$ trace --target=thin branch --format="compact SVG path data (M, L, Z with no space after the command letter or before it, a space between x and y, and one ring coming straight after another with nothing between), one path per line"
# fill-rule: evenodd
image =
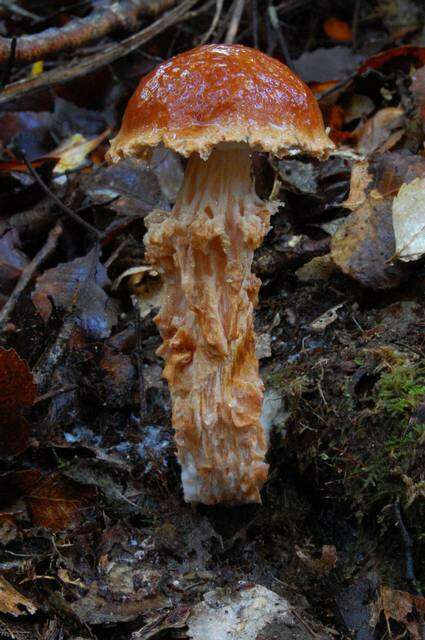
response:
M55 203L59 207L70 217L76 222L85 228L94 235L96 239L100 239L101 235L99 231L89 223L87 222L61 201L56 195L45 183L41 178L38 173L24 154L22 156L24 162L32 176L43 190Z
M23 17L28 18L34 21L38 20L39 16L25 9L18 4L9 0L0 0L0 8L2 8L5 13L10 13L22 16Z
M7 59L7 64L2 78L0 82L0 88L6 85L9 83L13 68L16 58L16 54L17 38L14 36L10 41L9 55Z
M252 32L252 36L253 44L254 48L258 48L259 41L258 9L258 4L257 0L251 0L251 12Z
M21 294L28 284L36 271L41 264L55 249L63 230L61 224L57 223L55 227L49 233L46 243L33 259L23 270L18 282L6 303L0 311L0 331L2 331L16 304Z
M234 4L231 9L232 13L229 26L224 40L225 44L232 44L236 37L239 27L240 22L245 5L245 0L235 0Z
M129 242L130 239L128 237L123 240L115 250L105 262L104 265L106 269L110 269L109 268L118 257L122 251L126 246Z
M358 27L360 8L360 0L355 0L355 2L352 20L352 35L353 33L352 42L352 48L355 50L357 47Z
M285 0L278 5L277 4L276 10L280 13L287 13L294 10L298 9L313 2L313 0Z
M141 320L139 308L136 301L134 307L136 314L136 348L135 353L137 366L139 385L139 409L142 420L146 417L147 413L146 388L143 372L143 354L141 332Z
M33 405L49 400L57 396L74 390L78 388L78 385L74 384L69 384L61 387L57 389L54 389L46 393L35 398Z
M56 84L62 84L86 75L110 64L134 51L169 27L183 19L191 7L200 0L183 0L179 5L162 16L149 26L119 43L106 49L102 52L88 57L73 64L43 73L33 78L28 78L11 84L4 88L0 96L0 105L43 88L49 87Z
M272 2L270 2L267 12L267 17L269 21L271 26L274 30L276 34L278 42L286 64L291 70L295 71L294 65L285 39L283 34L281 28L277 12Z
M218 23L220 19L223 8L224 0L216 0L216 7L213 19L210 26L208 30L200 40L201 45L206 43L214 33Z
M84 18L75 18L62 27L58 28L50 28L35 34L25 35L19 38L15 59L19 62L31 62L67 50L74 50L88 43L103 37L112 31L121 28L134 30L137 24L137 19L141 13L156 15L174 4L176 0L123 0L119 2L113 2L109 7L105 7L95 10L88 16ZM11 40L0 36L0 63L8 59L11 44Z

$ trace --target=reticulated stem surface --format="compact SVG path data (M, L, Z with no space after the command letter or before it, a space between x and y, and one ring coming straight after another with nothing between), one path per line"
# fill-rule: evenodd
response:
M251 272L253 250L260 245L269 227L269 218L275 207L258 199L251 179L249 146L242 144L220 145L205 162L196 154L190 157L181 191L171 214L157 212L150 216L148 233L145 240L149 262L161 271L164 284L163 306L155 320L164 341L158 352L165 360L164 376L169 383L173 406L173 422L186 502L220 503L260 502L259 492L267 476L268 466L265 462L266 440L260 420L263 392L263 385L259 375L253 326L253 307L256 302L260 281Z

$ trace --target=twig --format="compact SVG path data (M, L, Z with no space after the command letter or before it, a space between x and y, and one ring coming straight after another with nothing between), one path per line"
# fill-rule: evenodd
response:
M200 40L201 45L206 43L210 38L214 32L220 19L223 7L224 0L216 0L216 8L213 19L210 26L208 30Z
M8 12L28 18L34 21L38 20L39 16L25 9L18 4L9 0L0 0L0 6Z
M57 389L54 389L46 393L35 398L33 405L37 404L44 401L49 400L57 396L74 390L78 388L78 384L69 384L61 387Z
M107 270L117 258L123 249L128 243L129 242L129 238L128 237L123 240L115 250L105 262L104 265Z
M106 49L102 52L88 57L73 64L46 72L34 77L15 82L5 87L0 96L0 105L43 88L49 87L56 84L62 84L86 75L110 64L134 51L169 27L184 19L189 9L200 0L183 0L179 5L162 16L156 21L147 27L117 44Z
M235 0L231 10L231 17L230 22L224 41L227 44L232 44L236 37L239 27L240 22L245 5L245 0Z
M50 231L46 243L27 266L23 270L18 282L5 305L3 307L0 312L0 331L2 331L20 296L23 291L40 265L54 250L62 233L62 225L58 222L55 227Z
M399 502L397 499L393 506L396 520L404 547L405 559L405 574L406 579L411 585L415 591L416 594L419 593L418 586L414 571L413 550L414 544L409 532L406 527L403 518Z
M278 5L277 4L276 10L280 13L287 13L293 10L301 8L305 5L309 4L314 0L285 0Z
M87 222L66 205L57 197L55 193L51 191L41 178L28 159L25 154L22 153L22 157L25 164L33 177L47 195L70 217L79 224L84 227L98 239L100 239L101 235L99 231L89 223Z
M65 318L62 327L47 355L42 356L33 371L35 376L35 379L40 390L42 390L51 379L52 374L55 368L60 361L67 345L71 337L76 322L78 301L84 290L88 282L94 279L100 255L100 243L96 241L89 270L86 278L82 282L78 282L75 288L72 304L69 314Z
M356 50L357 44L358 27L360 8L360 0L355 0L355 2L352 21L352 48Z
M251 0L251 10L252 32L252 36L253 44L254 48L258 48L259 41L258 36L258 4L257 0Z
M1 88L9 83L13 68L16 58L16 54L17 38L13 37L10 42L9 53L7 60L7 64L2 78L0 82L0 86Z
M156 15L174 4L176 0L121 0L121 2L111 3L109 7L103 7L94 11L88 16L84 18L76 18L67 23L64 27L47 29L39 33L20 36L15 59L19 62L31 62L67 50L74 50L94 40L100 39L117 28L132 29L136 27L138 17L142 12L151 15ZM8 59L11 44L11 40L0 36L0 63Z
M139 384L139 401L140 415L142 419L147 415L146 391L143 371L142 351L141 328L141 321L139 308L137 302L134 304L134 308L136 315L136 353L135 351L137 365Z
M276 34L279 44L282 53L286 64L291 70L296 71L285 39L282 32L277 12L272 2L270 2L267 12L267 17L269 21L271 26L274 30Z

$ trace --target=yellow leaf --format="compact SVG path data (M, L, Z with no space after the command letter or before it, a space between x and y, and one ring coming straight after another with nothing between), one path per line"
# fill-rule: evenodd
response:
M77 133L71 136L60 145L53 151L47 156L59 160L52 171L56 174L61 174L79 168L85 161L87 157L109 134L109 129L90 141L81 134Z
M43 72L44 67L44 63L43 60L38 60L40 61L37 61L32 64L31 73L31 77L35 77L39 75Z

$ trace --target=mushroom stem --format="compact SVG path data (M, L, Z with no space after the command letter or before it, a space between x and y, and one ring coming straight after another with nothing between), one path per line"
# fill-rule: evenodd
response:
M149 230L145 240L148 261L161 272L164 284L163 306L155 320L164 342L157 352L165 359L164 375L171 391L173 410L172 418L186 501L206 504L260 502L260 490L267 477L268 466L265 462L266 438L260 420L263 392L255 350L255 338L253 326L253 310L261 281L250 272L254 249L260 245L269 227L270 215L276 210L273 204L264 202L256 195L251 176L251 162L248 144L222 144L214 150L205 162L197 153L190 157L181 190L171 215L154 212L148 219Z

